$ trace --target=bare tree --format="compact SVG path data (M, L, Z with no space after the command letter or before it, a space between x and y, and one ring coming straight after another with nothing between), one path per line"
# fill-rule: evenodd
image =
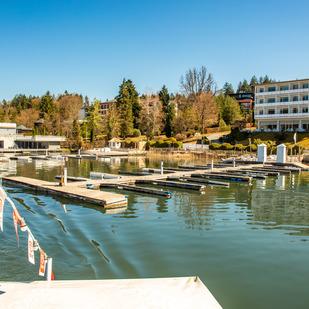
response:
M219 114L216 102L212 94L208 93L201 93L196 99L193 103L193 104L195 111L197 122L203 134L204 132L205 127L208 127L217 123L219 118Z
M200 95L202 93L210 93L215 94L216 92L216 84L211 73L207 73L207 71L206 67L202 66L199 70L195 68L191 69L189 69L185 76L181 76L180 80L180 84L183 91L187 96L193 95L194 96Z

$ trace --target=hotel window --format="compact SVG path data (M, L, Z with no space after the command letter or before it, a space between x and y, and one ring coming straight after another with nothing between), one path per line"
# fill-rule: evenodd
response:
M284 86L280 86L280 91L289 90L289 86L287 85L282 85Z
M297 108L293 108L293 113L298 113L298 109Z
M288 108L285 108L280 110L280 114L288 114L289 112L288 113Z
M307 95L303 95L302 98L303 101L308 101L309 96Z
M303 113L308 113L308 107L303 107L302 110Z
M289 98L287 97L281 97L280 100L280 102L288 102L289 100Z
M271 92L276 91L276 87L274 86L270 87L268 87L268 92Z
M264 103L264 99L260 99L259 102L259 104L263 104Z
M268 98L268 103L275 103L275 98Z
M259 88L259 91L260 93L264 92L264 88Z
M263 115L263 110L259 110L259 115Z
M293 84L292 88L293 90L298 89L299 89L299 85L297 84Z
M295 101L293 102L298 101L298 96L293 96L293 101Z
M269 109L268 112L268 114L275 114L275 109Z
M309 83L305 83L303 84L302 85L303 90L304 89L309 88Z

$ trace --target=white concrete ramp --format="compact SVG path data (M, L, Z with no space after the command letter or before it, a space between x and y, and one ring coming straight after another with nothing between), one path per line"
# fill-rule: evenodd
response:
M135 309L162 308L167 309L198 308L209 309L222 308L198 277L184 277L182 278L146 279L105 280L51 281L53 282L39 281L25 283L19 282L0 282L0 300L1 308L10 308L15 309L25 308L29 309L70 308L90 308L119 309L117 308Z

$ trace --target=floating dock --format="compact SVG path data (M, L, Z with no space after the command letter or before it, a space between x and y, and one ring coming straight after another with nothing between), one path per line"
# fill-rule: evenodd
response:
M151 309L163 308L168 309L182 309L186 308L205 309L223 309L208 289L198 277L183 277L181 278L130 279L118 280L83 280L61 281L7 282L0 282L0 288L1 308L7 308L16 309L25 308L30 309L53 308L61 309L74 308L93 308L134 309L138 308Z
M122 207L127 205L127 198L123 195L105 192L97 190L89 190L85 187L79 187L75 185L60 186L59 184L30 178L22 177L3 177L3 182L6 183L17 186L20 186L35 190L36 192L40 192L59 196L71 199L81 200L82 201L93 204L100 205L106 208L117 207Z
M171 197L172 192L167 191L163 191L155 189L142 187L126 185L121 184L109 183L103 183L99 186L103 188L105 187L109 187L121 189L131 191L145 193L162 196Z
M158 180L154 180L148 179L150 180L144 179L145 180L140 179L142 180L136 180L136 183L141 184L146 183L156 185L166 186L180 188L185 189L196 190L200 191L204 190L204 186L203 185L199 185L187 183L181 183L168 181Z

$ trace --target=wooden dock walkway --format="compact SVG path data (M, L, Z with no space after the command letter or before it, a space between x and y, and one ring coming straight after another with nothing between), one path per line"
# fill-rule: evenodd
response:
M106 208L115 207L122 207L127 205L127 198L123 195L100 191L98 190L90 190L85 187L81 187L74 185L76 183L69 184L66 186L61 186L57 183L49 182L36 179L29 178L23 177L3 177L3 182L17 186L20 186L32 189L39 192L60 196L71 199L75 199L83 201L88 203L100 205Z

